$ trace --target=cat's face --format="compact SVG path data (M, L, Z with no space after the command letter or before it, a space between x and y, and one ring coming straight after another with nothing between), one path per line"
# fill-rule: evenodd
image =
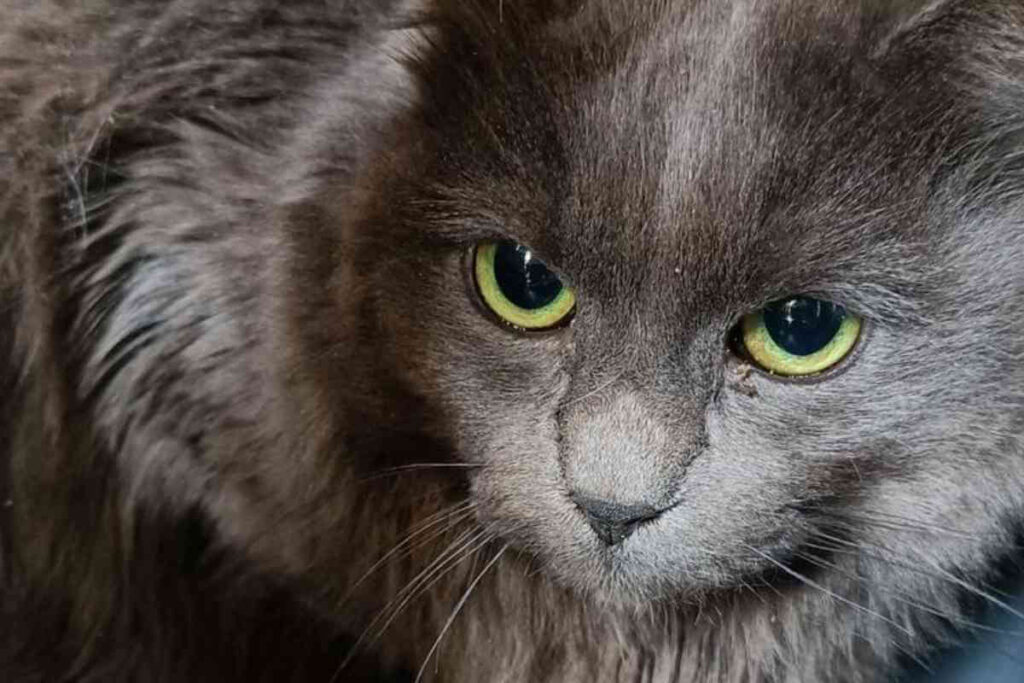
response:
M879 48L885 29L869 25L856 11L824 10L812 20L796 11L747 8L745 16L709 6L681 12L640 12L622 36L590 29L596 43L558 45L559 36L576 35L570 24L557 24L536 42L478 51L468 63L438 62L437 82L450 84L413 124L427 141L407 167L347 244L365 279L361 299L376 362L411 401L430 405L429 428L463 464L481 524L539 559L548 574L600 600L631 602L741 585L766 574L846 566L849 550L891 552L911 563L971 562L989 546L979 536L998 534L1018 503L1022 314L1024 237L1015 196L999 191L1015 171L998 163L1000 132L992 130L989 147L972 146L988 120L956 82L962 72L935 73L932 52L967 47L910 40ZM771 376L736 353L736 325L770 302L798 294L837 303L864 321L855 348L832 369L800 380ZM494 320L474 283L473 249L492 240L510 240L530 248L578 297L571 322L543 332L524 333ZM612 543L600 537L578 501L585 499L649 509L652 517ZM907 525L957 527L964 537L909 534ZM387 221L388 231L373 232L374 221ZM338 206L324 210L344 223Z

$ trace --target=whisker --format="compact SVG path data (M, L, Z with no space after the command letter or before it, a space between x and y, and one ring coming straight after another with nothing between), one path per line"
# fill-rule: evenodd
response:
M855 553L911 571L952 583L959 586L963 580L951 575L935 565L920 558L925 563L926 567L911 563L912 558L908 558L904 561L898 559L905 556L885 546L872 543L860 542L855 542L818 530L814 533L819 537L841 545L849 549L844 551L839 548L824 546L820 549L836 552ZM1013 595L982 582L980 587L974 585L974 590L983 592L987 591L991 594L998 594L1010 600ZM872 548L880 552L869 552Z
M383 635L395 620L411 602L431 588L461 562L491 541L494 537L486 530L479 530L457 548L451 549L441 556L404 588L381 612L367 628L374 630L374 634L370 639L371 643ZM382 618L384 623L374 628L374 624L379 624ZM399 600L397 605L391 606L395 600Z
M941 575L950 582L979 597L988 602L1001 608L1008 613L1024 621L1024 614L1004 601L979 588L971 583L932 563L929 563L930 567Z
M365 644L371 643L385 633L393 621L412 600L434 584L432 579L439 579L468 555L462 553L489 532L485 530L476 530L470 529L461 533L451 543L388 602L364 629L339 667L331 681L336 680L338 674L347 667Z
M910 630L882 614L868 608L856 602L836 593L780 562L766 553L746 543L740 542L744 547L760 556L789 575L799 580L805 584L820 591L826 595L840 602L881 620L907 635L913 638L913 634Z
M998 532L970 532L959 529L943 527L922 521L885 513L874 513L874 515L862 513L842 512L815 507L814 512L833 519L848 523L851 527L856 523L882 529L900 530L911 531L971 539L976 539L980 536L1001 539L1006 536ZM1001 543L1000 547L1017 550L1021 548L1021 544L1009 543Z
M799 553L796 555L806 561L839 574L853 581L871 586L874 590L880 590L891 595L900 602L910 607L924 611L958 625L977 630L1012 636L1024 636L1024 631L1014 631L988 626L955 613L945 611L939 608L911 598L907 592L900 590L872 584L868 580L842 568L837 564L811 554Z
M469 517L475 512L475 502L469 501L439 512L432 515L418 525L402 540L375 562L352 586L346 595L345 600L349 599L356 589L398 552L407 548L411 551L419 548L433 541L439 537L452 526ZM432 529L436 532L417 543L412 543L416 539ZM436 529L437 525L449 524L441 529Z
M905 561L898 559L899 555L886 547L873 544L854 543L845 539L831 536L823 532L816 532L820 536L849 548L846 552L838 548L821 547L825 550L855 554L886 563L939 580L947 582L975 595L1018 619L1024 620L1024 613L1010 605L1005 601L992 594L997 593L1007 598L1013 598L1009 594L987 585L979 586L967 581L923 558L918 558L918 563L911 563L910 558ZM864 548L873 548L883 554L869 552Z
M590 391L580 396L570 400L562 404L562 408L577 403L600 393L623 377L626 372L620 372L609 380Z
M882 511L874 511L870 513L864 512L847 513L849 517L856 519L860 518L871 521L878 519L886 519L893 523L946 533L953 533L970 538L976 538L980 535L983 536L1004 537L999 531L987 532L969 531L952 527L941 526L921 520Z
M389 468L375 472L371 475L359 479L358 481L363 482L377 480L391 476L414 471L419 471L427 469L471 469L487 467L487 463L414 463L405 465Z
M427 665L442 641L449 629L467 601L473 591L487 573L497 562L508 548L509 544L503 546L469 585L455 606L437 638L428 652L423 662L415 679L414 683L419 683L423 675Z
M382 634L408 603L431 588L460 563L494 540L493 534L483 530L458 549L457 553L445 561L446 566L440 567L431 574L423 579L414 593L410 593L401 604L397 607L392 615L381 629Z
M740 579L740 583L741 587L750 592L751 594L762 602L762 604L767 605L767 598L759 592L746 580Z

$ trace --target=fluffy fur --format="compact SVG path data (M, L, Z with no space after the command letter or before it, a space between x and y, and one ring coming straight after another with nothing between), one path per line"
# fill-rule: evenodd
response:
M1015 2L952 0L941 2L650 0L480 1L308 0L2 0L0 38L0 503L0 670L8 682L437 680L442 681L867 681L956 632L972 599L995 600L984 588L1024 520L1024 174L1024 10ZM838 371L810 381L782 381L747 366L728 349L740 316L794 292L838 301L867 321L856 355ZM528 244L579 291L573 324L545 334L518 335L485 316L466 277L466 255L478 241L503 236ZM574 492L671 509L613 548L600 543L569 496Z

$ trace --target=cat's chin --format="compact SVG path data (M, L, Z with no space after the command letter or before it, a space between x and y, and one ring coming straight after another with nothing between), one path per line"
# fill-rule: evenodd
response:
M713 596L736 592L752 592L752 586L771 584L780 577L786 578L795 549L789 542L763 544L748 553L710 552L669 556L668 549L642 545L646 539L637 539L632 548L629 542L613 547L595 546L578 553L558 555L541 562L548 577L590 603L605 608L642 609L658 603L687 604L700 605Z
M749 589L751 582L764 575L763 571L753 568L747 573L731 575L722 574L714 578L707 576L698 577L691 574L657 577L638 577L627 569L617 573L613 572L597 577L573 576L571 571L552 570L549 575L555 582L569 589L580 598L601 609L643 610L660 603L667 603L678 606L689 605L698 606L715 596Z
M743 590L750 592L750 586L790 580L794 559L808 554L802 550L810 525L796 510L775 511L770 524L709 527L700 523L701 516L682 506L652 523L640 526L631 535L611 545L601 540L579 512L564 500L551 499L547 515L537 514L543 505L516 507L516 516L496 514L487 505L478 510L479 522L521 552L529 554L550 580L595 604L628 608L662 602L684 603L704 601L710 594ZM814 568L800 568L801 573L814 573Z

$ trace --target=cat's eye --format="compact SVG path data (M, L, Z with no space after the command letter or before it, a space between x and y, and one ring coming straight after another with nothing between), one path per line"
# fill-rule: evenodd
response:
M572 288L568 286L524 245L508 240L483 242L477 246L473 258L473 274L481 299L502 321L522 330L543 330L565 323L570 319L575 307L575 295Z
M740 327L740 338L745 354L763 369L771 373L788 376L803 376L822 372L834 366L847 356L857 343L861 328L861 319L847 312L842 306L828 301L804 296L796 296L772 302L759 311L745 316Z

